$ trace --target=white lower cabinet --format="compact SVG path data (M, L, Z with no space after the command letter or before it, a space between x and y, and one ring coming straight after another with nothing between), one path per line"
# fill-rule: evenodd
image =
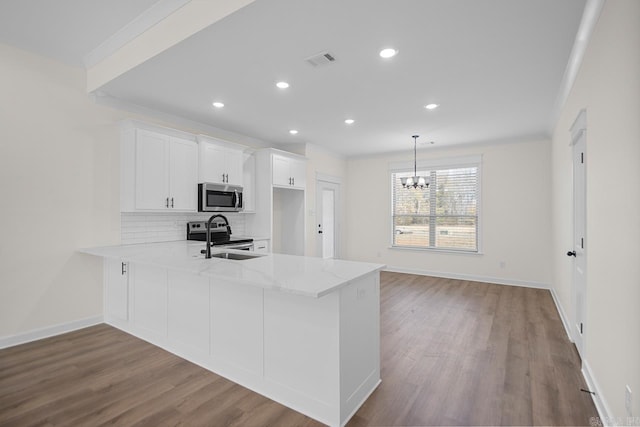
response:
M217 363L252 373L261 376L263 364L263 289L257 287L228 282L222 280L212 279L211 290L211 355Z
M169 342L182 348L187 352L197 355L206 355L209 351L209 314L210 308L209 303L210 293L209 278L186 273L168 270L168 338Z
M129 319L128 295L129 291L128 264L118 259L109 259L105 258L104 263L105 282L104 297L104 304L105 320L117 323L127 323Z
M150 338L155 340L159 339L164 340L167 334L167 270L157 267L140 264L136 264L133 273L133 320L135 328L141 332L150 334Z
M261 253L268 253L270 252L269 247L269 240L264 239L266 240L254 240L253 245L254 243L254 252Z
M331 426L343 426L380 382L379 335L379 273L375 272L351 281L343 287L320 298L312 298L237 282L233 280L135 263L130 265L116 259L105 261L105 319L108 323L202 366L227 378Z

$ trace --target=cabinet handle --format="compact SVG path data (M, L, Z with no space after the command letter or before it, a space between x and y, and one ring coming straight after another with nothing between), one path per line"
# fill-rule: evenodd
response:
M167 197L166 200L166 207L169 208L169 197Z
M289 185L292 185L292 181L290 176L289 179Z
M296 186L295 185L295 177L292 177L292 185Z
M225 175L223 172L222 177L222 181L224 184L225 180Z
M126 267L126 263L122 262L121 265L121 275L125 275L127 272Z
M172 196L171 201L171 208L174 208L174 199Z

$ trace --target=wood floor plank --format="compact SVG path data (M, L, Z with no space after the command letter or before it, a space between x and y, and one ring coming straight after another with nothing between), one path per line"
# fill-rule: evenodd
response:
M349 427L379 426L476 425L589 425L589 418L598 416L590 396L579 391L586 386L580 372L580 360L574 346L569 342L549 291L386 272L381 275L381 384L348 423ZM159 426L243 426L314 427L320 424L309 418L154 346L106 325L97 326L0 351L0 426L61 426L74 425Z

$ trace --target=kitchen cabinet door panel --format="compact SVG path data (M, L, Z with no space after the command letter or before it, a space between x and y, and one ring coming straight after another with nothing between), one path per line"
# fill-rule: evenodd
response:
M167 201L169 193L169 151L168 147L169 137L164 135L144 130L138 130L136 139L135 184L135 205L136 209L150 210L161 210L167 208Z
M226 156L227 182L228 184L239 185L243 185L243 152L239 150L230 149L226 151Z
M272 185L280 187L295 188L304 189L306 182L306 162L295 158L274 154L272 157Z
M256 179L255 175L256 171L255 156L252 154L243 154L243 202L244 212L255 212L256 208Z
M191 141L175 138L171 138L170 153L170 207L174 209L183 210L197 210L197 177L198 157L197 147L195 143Z
M199 165L200 169L199 176L199 182L206 182L237 185L242 185L243 181L243 150L239 148L235 148L223 142L217 142L210 138L203 138L198 142L200 155Z
M306 184L306 162L294 159L290 159L289 163L290 167L290 173L292 177L292 186L298 188L305 188Z
M223 280L212 280L211 307L211 344L211 353L215 360L238 367L244 370L262 376L263 344L263 288L227 282Z
M210 324L209 315L210 291L208 278L172 270L168 272L168 337L171 343L185 349L196 355L209 355L209 328Z
M268 253L270 252L269 247L269 241L267 240L254 240L254 252L259 253Z
M272 159L273 171L273 185L280 186L290 186L291 184L290 178L291 178L289 167L289 159L286 157L278 155L273 155Z
M104 262L105 276L105 320L108 322L128 321L128 293L129 289L128 284L128 264L120 262L121 260L105 258Z
M160 339L166 338L167 332L167 270L162 268L140 264L136 264L135 271L133 275L133 302L134 324L137 329L141 329L144 335L150 334L151 338Z
M200 150L200 182L224 183L225 165L225 151L224 147L209 143L205 143L201 142L202 146Z

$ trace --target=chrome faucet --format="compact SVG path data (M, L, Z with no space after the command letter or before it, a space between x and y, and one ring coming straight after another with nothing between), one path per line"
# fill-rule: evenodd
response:
M231 233L231 229L229 223L227 219L224 215L216 214L211 216L207 222L206 231L206 239L205 258L210 260L211 256L211 225L212 221L216 218L223 218L224 222L227 229L227 234L230 235Z

